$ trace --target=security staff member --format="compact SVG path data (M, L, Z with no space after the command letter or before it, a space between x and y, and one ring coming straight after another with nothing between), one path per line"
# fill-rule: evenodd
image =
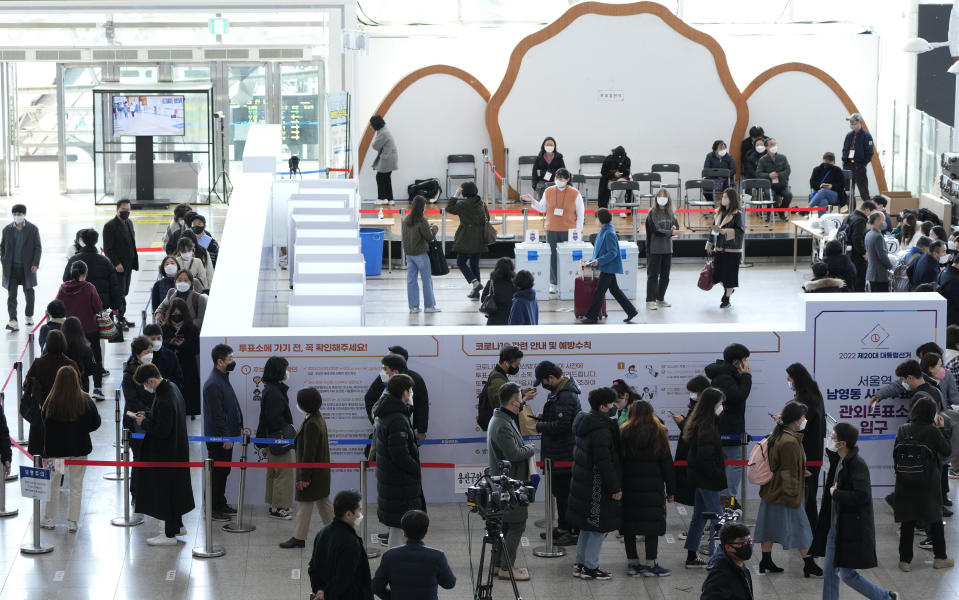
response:
M864 128L862 114L854 113L848 119L851 131L846 135L842 152L842 159L843 169L852 171L852 184L858 187L860 198L865 201L871 198L868 187L867 168L871 161L874 153L874 144L872 135Z

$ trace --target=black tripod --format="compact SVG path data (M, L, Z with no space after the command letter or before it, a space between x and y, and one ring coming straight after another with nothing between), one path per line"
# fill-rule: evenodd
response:
M219 121L220 154L221 164L220 172L214 181L213 185L208 196L208 202L211 196L216 196L219 201L229 205L229 198L233 190L233 186L227 171L227 150L225 132L225 116L221 113L217 113L216 117ZM218 191L218 187L222 187L222 194Z
M480 577L477 581L474 593L474 600L492 600L493 581L500 563L501 556L505 555L507 563L512 564L509 556L509 552L505 545L502 529L502 517L488 517L486 521L486 525L481 552L481 556L478 571ZM512 567L509 574L515 600L521 600L513 573ZM485 584L482 578L487 547L490 547L490 560L486 575Z

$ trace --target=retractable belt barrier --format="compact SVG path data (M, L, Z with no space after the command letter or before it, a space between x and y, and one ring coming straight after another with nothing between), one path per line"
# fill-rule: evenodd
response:
M795 208L752 208L740 209L746 212L762 212L766 213L783 212L801 212L805 213L812 212L824 212L828 209L824 207L797 207ZM406 209L359 209L360 214L377 214L381 212L384 214L400 214ZM631 214L633 213L642 214L649 213L651 209L645 208L641 209L606 209L613 213ZM525 209L492 209L488 211L491 214L523 214ZM715 213L715 209L676 209L673 213ZM426 210L424 214L441 214L441 210ZM587 209L584 214L593 214L597 211L593 209Z

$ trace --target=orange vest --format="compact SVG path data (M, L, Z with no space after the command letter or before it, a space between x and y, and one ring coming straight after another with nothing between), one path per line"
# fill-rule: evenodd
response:
M577 227L576 202L577 190L568 185L564 190L560 190L555 186L551 186L545 189L546 207L546 231L564 232ZM562 216L555 214L555 209L562 209Z

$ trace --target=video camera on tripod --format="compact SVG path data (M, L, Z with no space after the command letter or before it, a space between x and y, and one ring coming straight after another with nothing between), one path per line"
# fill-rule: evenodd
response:
M717 520L716 530L721 529L725 524L739 522L743 515L743 511L738 508L735 509L729 505L723 508L722 513L706 512L703 513L703 518L707 520Z
M501 461L499 465L500 475L492 475L492 470L488 466L484 471L484 475L466 491L466 503L472 512L478 513L484 520L500 517L508 510L520 506L527 506L535 500L535 489L521 481L509 477L511 470L511 465L509 461Z

